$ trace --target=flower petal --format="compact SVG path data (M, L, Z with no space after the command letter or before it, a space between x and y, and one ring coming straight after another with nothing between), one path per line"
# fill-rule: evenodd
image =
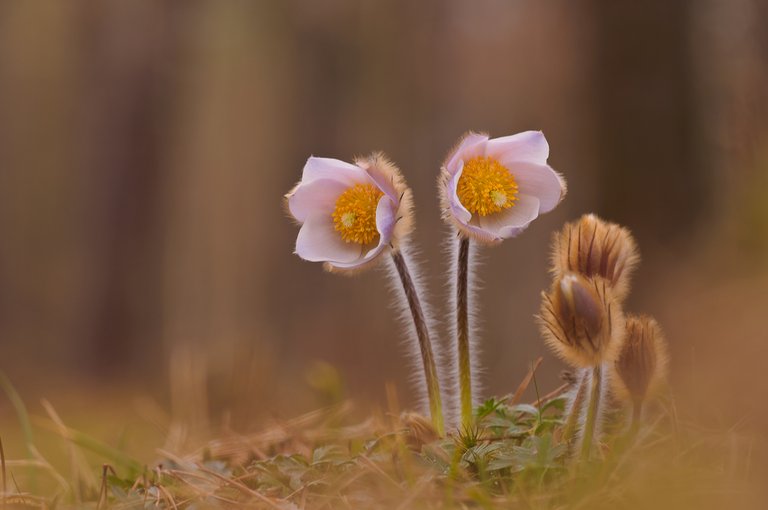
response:
M543 165L531 163L518 162L507 166L517 182L520 195L528 195L537 197L540 202L540 208L539 213L542 214L551 211L560 201L565 193L563 182L554 170L547 165Z
M472 216L470 212L461 203L457 193L458 182L462 175L464 163L460 160L458 165L458 169L456 173L448 182L446 191L448 194L451 213L461 224L468 224Z
M549 144L541 131L526 131L512 135L489 140L486 149L486 156L494 158L506 166L513 162L527 162L541 164L545 164L549 154Z
M379 241L378 245L367 252L358 263L352 264L336 264L337 267L346 268L354 267L368 261L379 255L387 246L390 242L396 221L397 205L386 196L381 198L378 204L376 216L377 229L380 235Z
M344 242L338 232L334 229L332 217L326 214L313 214L307 217L298 234L295 251L298 256L305 260L315 262L324 262L350 264L361 258L362 250L360 244Z
M304 222L306 218L314 213L331 215L335 206L336 201L341 194L348 188L348 185L337 180L321 178L306 183L302 181L288 196L288 205L290 212L298 222Z
M472 132L470 132L460 141L458 145L453 151L446 161L445 167L450 175L455 175L459 170L458 163L472 158L473 157L485 155L486 147L488 140L488 136Z
M538 217L540 205L538 198L534 196L519 194L515 203L513 206L500 212L486 216L480 216L478 219L479 225L482 229L487 231L497 238L508 238L518 234L534 220Z
M337 159L329 158L324 158L311 156L307 161L304 167L301 182L304 184L320 179L332 179L347 184L349 187L359 183L373 183L365 170L357 166Z
M498 236L491 232L480 227L476 216L472 221L472 222L465 225L466 230L470 233L473 238L481 241L485 243L493 243L501 239Z
M377 169L373 168L367 168L366 172L368 176L374 184L394 202L398 203L400 198L395 189L392 182L388 179L386 175Z
M380 236L380 244L388 244L391 240L392 234L397 220L396 216L397 212L397 205L388 196L383 196L378 203L376 213L376 226Z
M386 247L388 243L384 242L383 238L380 238L379 244L374 248L368 251L364 256L362 260L366 262L369 261L380 254Z

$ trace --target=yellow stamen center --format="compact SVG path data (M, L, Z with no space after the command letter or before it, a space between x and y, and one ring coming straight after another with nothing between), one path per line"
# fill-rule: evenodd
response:
M363 245L371 243L379 238L379 234L376 227L376 210L380 199L383 195L382 191L372 184L358 184L343 192L337 200L332 214L335 230L339 232L343 240L348 243L352 242Z
M462 174L457 185L457 195L462 204L470 213L485 216L502 211L513 206L517 199L518 187L514 178L508 169L493 158L483 157L475 157L465 162Z

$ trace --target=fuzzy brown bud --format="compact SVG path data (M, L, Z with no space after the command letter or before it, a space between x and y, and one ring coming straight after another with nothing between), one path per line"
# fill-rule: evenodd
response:
M612 288L613 295L622 301L628 293L631 274L639 261L636 244L630 232L626 228L602 220L592 213L583 216L576 222L566 224L561 232L556 233L553 242L553 271L557 279L567 272L576 272L588 277L598 276L604 279Z
M638 403L643 401L651 394L659 389L665 379L668 361L666 342L662 332L656 321L652 318L647 316L630 316L626 318L625 332L625 340L615 362L615 370L618 377L613 378L616 391L622 398Z
M588 278L580 274L569 272L556 279L551 290L543 295L542 305L539 320L546 343L559 356L576 367L588 367L597 365L607 360L613 359L613 353L622 339L623 327L623 317L619 303L612 294L611 289L601 277Z

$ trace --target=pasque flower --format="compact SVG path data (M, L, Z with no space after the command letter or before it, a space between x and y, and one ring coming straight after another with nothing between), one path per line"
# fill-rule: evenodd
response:
M549 146L541 131L527 131L513 135L491 139L487 135L469 132L451 152L442 167L439 185L444 218L466 236L487 244L492 244L517 235L541 214L551 211L561 200L566 192L565 180L547 164Z
M324 262L326 269L344 271L358 270L375 262L380 254L399 240L410 228L411 194L397 168L380 154L374 154L367 158L357 160L352 164L337 159L310 157L305 164L301 181L286 195L288 211L301 226L296 242L295 252L302 259L315 262Z
M438 186L444 220L459 231L455 286L453 290L456 318L454 333L458 371L458 397L462 426L467 429L472 426L473 409L477 396L477 340L471 322L473 291L472 259L470 241L483 244L495 244L519 234L540 214L551 211L562 199L566 191L565 181L547 164L549 145L540 131L528 131L509 136L491 139L486 135L471 132L464 136L448 156L441 168Z
M549 293L543 293L541 311L539 318L542 333L548 346L560 357L575 367L587 368L615 358L623 337L624 321L620 303L613 296L610 288L602 277L587 278L577 273L566 273L561 278L556 279Z
M288 211L301 226L296 243L296 253L305 260L324 263L327 270L351 273L356 272L381 260L383 252L390 255L390 273L393 279L400 283L399 301L401 309L410 313L413 320L409 328L412 338L410 353L415 366L421 365L424 371L416 375L428 403L435 432L441 436L444 432L444 422L439 381L428 324L429 313L425 309L418 277L412 274L413 268L408 261L407 238L412 228L412 202L411 193L397 167L380 154L375 153L369 157L356 160L353 164L334 159L310 157L304 167L302 179L286 197Z
M567 272L556 278L549 293L544 293L539 320L545 341L556 354L575 367L587 369L590 374L589 378L583 377L574 397L563 436L568 441L581 414L580 402L584 399L589 384L590 393L586 416L583 428L581 459L587 459L590 455L592 440L596 433L603 404L602 388L604 378L603 365L614 361L624 339L624 316L621 310L621 303L613 294L612 288L602 276L587 277L580 273Z

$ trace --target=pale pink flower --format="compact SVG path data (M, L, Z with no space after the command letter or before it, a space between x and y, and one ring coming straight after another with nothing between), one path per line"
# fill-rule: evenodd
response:
M345 271L358 270L376 261L379 255L389 247L395 245L399 237L405 235L410 226L410 191L406 186L397 168L380 154L375 154L368 158L356 160L354 164L328 158L310 157L305 164L301 181L286 195L287 207L291 215L301 226L296 242L295 253L304 260L325 263L327 269Z
M519 234L539 215L551 211L561 200L566 192L565 180L547 164L549 146L541 131L528 131L509 136L491 139L485 134L468 133L450 153L441 170L440 193L444 218L466 236L485 243L492 244Z

